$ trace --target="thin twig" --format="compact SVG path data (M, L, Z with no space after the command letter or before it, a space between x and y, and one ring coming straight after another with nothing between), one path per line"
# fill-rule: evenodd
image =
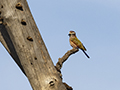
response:
M59 72L62 67L63 63L67 60L69 56L79 51L79 49L74 48L66 52L64 56L63 57L58 59L58 61L56 65L56 68Z
M59 58L57 63L55 67L56 68L61 79L62 79L62 75L60 69L61 69L63 64L69 57L71 55L79 51L79 49L75 48L72 49L66 52L64 56L61 58ZM69 84L63 83L65 86L67 90L73 90L73 88L68 85Z

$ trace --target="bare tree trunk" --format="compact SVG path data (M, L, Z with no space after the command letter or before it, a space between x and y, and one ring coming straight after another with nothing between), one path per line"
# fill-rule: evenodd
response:
M31 14L28 6L26 0L0 0L0 40L9 53L13 58L15 62L16 62L23 72L27 77L33 89L34 90L66 90L66 88L61 79L57 71L54 66L46 48L38 29L35 23Z

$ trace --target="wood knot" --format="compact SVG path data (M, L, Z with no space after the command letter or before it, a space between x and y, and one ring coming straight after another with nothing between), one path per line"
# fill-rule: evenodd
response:
M27 40L32 41L33 41L33 38L29 36L28 35Z
M4 18L0 17L0 24L3 24L3 19Z
M1 5L1 8L3 8L3 5Z
M49 82L50 86L54 86L55 83L53 82L55 81L51 81Z
M21 22L22 25L27 25L25 20L22 19Z
M22 11L23 11L23 8L21 3L20 2L16 4L16 8Z
M34 57L35 60L37 60L37 57Z
M57 81L55 78L51 78L49 81L49 87L52 88L54 87Z

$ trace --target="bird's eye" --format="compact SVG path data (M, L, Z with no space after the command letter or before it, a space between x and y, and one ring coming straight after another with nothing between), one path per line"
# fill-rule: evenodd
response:
M71 36L71 34L68 34L68 36Z

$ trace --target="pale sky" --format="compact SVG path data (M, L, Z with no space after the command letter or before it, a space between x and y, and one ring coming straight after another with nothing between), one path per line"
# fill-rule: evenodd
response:
M89 59L85 56L81 50L75 54L70 56L66 62L64 64L62 70L63 78L63 82L65 82L71 86L72 86L74 90L120 90L120 58L119 54L120 50L120 39L119 41L120 35L120 1L118 0L28 0L28 3L31 10L33 16L39 29L46 46L54 64L56 64L59 58L61 57L69 50L73 48L69 45L69 39L68 34L70 30L72 30L76 31L78 37L87 49L87 52L91 58ZM27 79L23 74L10 56L1 44L0 45L0 55L1 59L0 68L0 90L32 90L32 89Z

